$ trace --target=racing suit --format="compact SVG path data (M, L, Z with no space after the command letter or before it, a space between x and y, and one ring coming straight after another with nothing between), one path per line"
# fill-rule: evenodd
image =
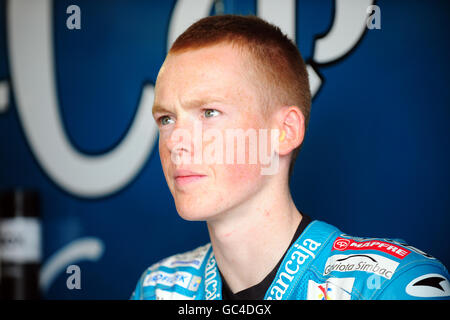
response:
M263 299L274 300L331 300L388 299L450 299L450 287L448 270L439 261L421 251L398 240L354 237L344 234L335 227L323 222L315 220L309 224L288 249L273 280ZM130 299L180 299L215 300L222 298L222 282L211 244L207 244L189 252L172 256L149 267L142 275Z

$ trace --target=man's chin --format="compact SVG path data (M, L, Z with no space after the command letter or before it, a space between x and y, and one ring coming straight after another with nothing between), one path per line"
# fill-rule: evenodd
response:
M199 208L191 207L187 208L180 206L176 206L177 210L178 213L181 218L188 221L205 221L212 216L214 216L214 212L210 211L211 210L206 210Z
M196 212L189 212L179 211L178 209L178 213L181 218L187 221L206 221L208 218L208 216L199 214Z

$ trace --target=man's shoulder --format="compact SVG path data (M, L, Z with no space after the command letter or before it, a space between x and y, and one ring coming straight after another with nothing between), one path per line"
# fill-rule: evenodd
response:
M359 299L400 299L449 297L450 293L450 287L448 271L442 263L430 255L408 244L400 239L376 238L365 238L352 236L345 234L339 234L330 243L323 258L322 275L331 281L344 278L353 283L352 297Z
M211 244L209 243L189 251L173 255L161 260L147 268L143 273L131 298L136 299L192 299L200 284L202 278L204 265L206 262L208 252L211 250Z
M175 270L187 268L200 269L201 266L207 254L211 247L211 243L209 243L186 252L173 255L165 258L149 267L147 270L149 272L159 269L168 269Z

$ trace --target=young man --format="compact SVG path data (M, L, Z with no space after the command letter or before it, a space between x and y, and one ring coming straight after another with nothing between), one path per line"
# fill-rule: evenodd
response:
M392 240L355 238L344 234L335 227L319 221L313 221L297 209L291 197L288 184L291 167L303 139L308 121L311 100L307 72L298 49L278 28L258 18L226 15L204 18L192 25L174 43L159 73L156 84L153 113L160 129L159 150L164 174L180 216L187 220L202 220L207 222L211 243L186 253L173 256L153 265L144 272L131 299L395 299L448 298L450 294L449 276L444 266L435 259L414 248ZM240 137L249 142L244 148L234 141Z

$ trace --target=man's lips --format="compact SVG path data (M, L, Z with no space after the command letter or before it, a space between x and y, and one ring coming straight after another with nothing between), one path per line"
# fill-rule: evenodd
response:
M180 176L175 178L176 183L179 185L185 185L189 183L194 182L203 178L204 177L206 177L203 175L193 175L189 176Z
M192 171L188 170L176 170L174 177L176 184L180 186L188 184L199 180L205 177L206 177L206 175Z
M174 178L184 177L197 176L204 176L206 175L198 172L185 169L177 169L174 174Z

